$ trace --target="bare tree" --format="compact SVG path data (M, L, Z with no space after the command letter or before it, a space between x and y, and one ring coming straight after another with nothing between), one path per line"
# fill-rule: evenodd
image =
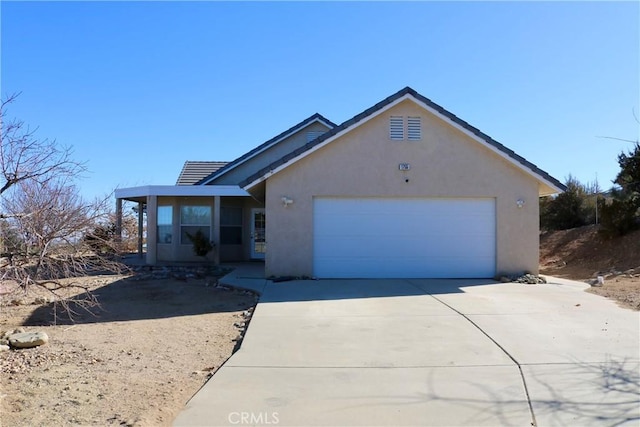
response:
M124 203L121 215L121 228L120 245L119 247L122 252L126 253L137 252L138 247L139 232L144 234L145 226L143 223L143 230L138 230L138 216L137 207L126 209L127 205L128 204ZM115 211L109 213L109 222L114 225L114 239L115 237L115 224L117 220Z
M51 179L42 183L31 180L21 181L11 192L12 197L3 199L3 209L9 217L6 222L21 244L13 246L13 250L4 257L0 266L3 281L9 281L25 293L34 286L49 293L53 301L61 304L64 310L71 316L75 313L67 298L78 292L83 296L73 298L74 306L89 310L97 305L97 301L87 286L86 276L109 273L121 273L124 268L115 254L115 240L106 236L100 236L94 231L109 224L108 198L88 203L80 197L77 187L62 179ZM103 251L95 250L97 239L101 248L111 248Z
M71 318L76 307L89 310L98 303L87 284L86 276L105 273L122 272L125 267L118 261L114 236L97 232L111 226L109 207L111 196L88 202L81 197L75 182L85 168L84 164L72 160L70 148L60 148L54 141L40 140L20 121L7 121L5 107L16 98L12 97L2 103L2 145L0 149L0 170L2 182L0 188L0 240L2 252L0 256L0 282L5 288L9 285L26 294L34 287L49 294L56 309L59 303Z
M31 180L42 184L55 177L69 176L70 177L77 176L86 170L85 165L72 159L72 148L58 145L55 140L39 139L34 136L37 129L30 129L23 121L7 118L7 109L10 104L15 101L18 95L11 95L0 103L0 196L13 186L23 181Z

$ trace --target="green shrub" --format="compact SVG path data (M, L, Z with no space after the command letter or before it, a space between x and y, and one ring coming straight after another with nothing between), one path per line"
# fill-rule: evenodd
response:
M634 149L627 153L623 152L618 156L618 161L620 170L614 182L620 187L612 190L613 199L608 203L600 203L599 206L601 213L601 233L609 237L621 236L640 227L640 145L636 141Z
M586 225L589 215L584 202L588 195L587 194L584 186L575 178L568 176L566 183L566 191L554 197L545 197L540 200L540 224L542 228L550 230L560 230L578 227Z
M200 229L193 235L187 232L187 236L193 245L193 250L196 255L204 257L214 248L212 244L204 233Z
M624 235L638 228L639 227L638 216L638 203L637 199L629 197L621 197L606 201L601 198L598 202L598 206L600 214L600 228L599 232L606 237L610 238Z

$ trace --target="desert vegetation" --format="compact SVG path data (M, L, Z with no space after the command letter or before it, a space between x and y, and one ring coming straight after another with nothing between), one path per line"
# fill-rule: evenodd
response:
M9 117L9 107L19 98L15 95L3 100L0 107L1 131L0 164L0 297L6 299L28 294L33 287L45 291L47 298L71 317L74 313L66 298L71 293L76 295L74 309L91 309L99 303L84 282L85 276L109 273L122 273L126 267L117 260L117 251L121 249L114 233L109 232L113 227L113 215L110 211L111 195L87 201L82 197L78 186L87 168L85 163L74 159L72 149L52 140L38 137L37 132L23 121Z
M585 226L591 224L600 224L599 233L608 238L612 238L625 235L640 227L640 146L639 142L634 142L634 147L628 151L624 151L618 155L618 162L620 170L610 189L605 191L600 188L597 182L584 184L570 175L566 180L567 191L556 196L545 197L540 200L540 222L542 230L562 230Z
M554 197L542 198L540 202L540 220L542 231L540 242L540 260L542 273L586 282L592 285L589 291L615 300L625 307L640 310L640 145L636 140L630 150L621 152L617 158L620 169L611 189L604 191L595 183L583 184L570 175L566 181L567 191Z

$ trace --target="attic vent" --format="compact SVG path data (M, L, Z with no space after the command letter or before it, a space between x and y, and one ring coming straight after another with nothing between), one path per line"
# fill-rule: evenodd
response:
M312 141L319 137L320 136L326 132L323 131L308 131L306 135L306 139L307 143Z
M408 127L407 125L408 140L421 140L421 117L408 117L408 123L407 121Z
M404 140L404 125L402 116L391 116L389 125L390 139L393 140Z

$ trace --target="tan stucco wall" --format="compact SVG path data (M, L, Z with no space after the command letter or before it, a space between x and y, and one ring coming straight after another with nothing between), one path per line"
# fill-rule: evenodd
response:
M456 129L448 125L411 101L406 100L296 163L268 178L266 186L267 240L266 275L313 275L313 196L376 197L495 197L497 222L497 274L527 271L538 273L538 185L537 181ZM422 116L422 141L391 141L388 134L388 123L390 115ZM281 199L284 195L295 201L287 208L283 207ZM411 170L407 172L398 171L398 163L411 164ZM525 201L524 207L518 209L516 202L519 198Z
M307 143L307 133L319 131L325 132L329 130L328 127L318 122L314 122L271 147L260 154L231 170L212 182L211 184L228 185L237 184L243 180L257 172L268 165Z

